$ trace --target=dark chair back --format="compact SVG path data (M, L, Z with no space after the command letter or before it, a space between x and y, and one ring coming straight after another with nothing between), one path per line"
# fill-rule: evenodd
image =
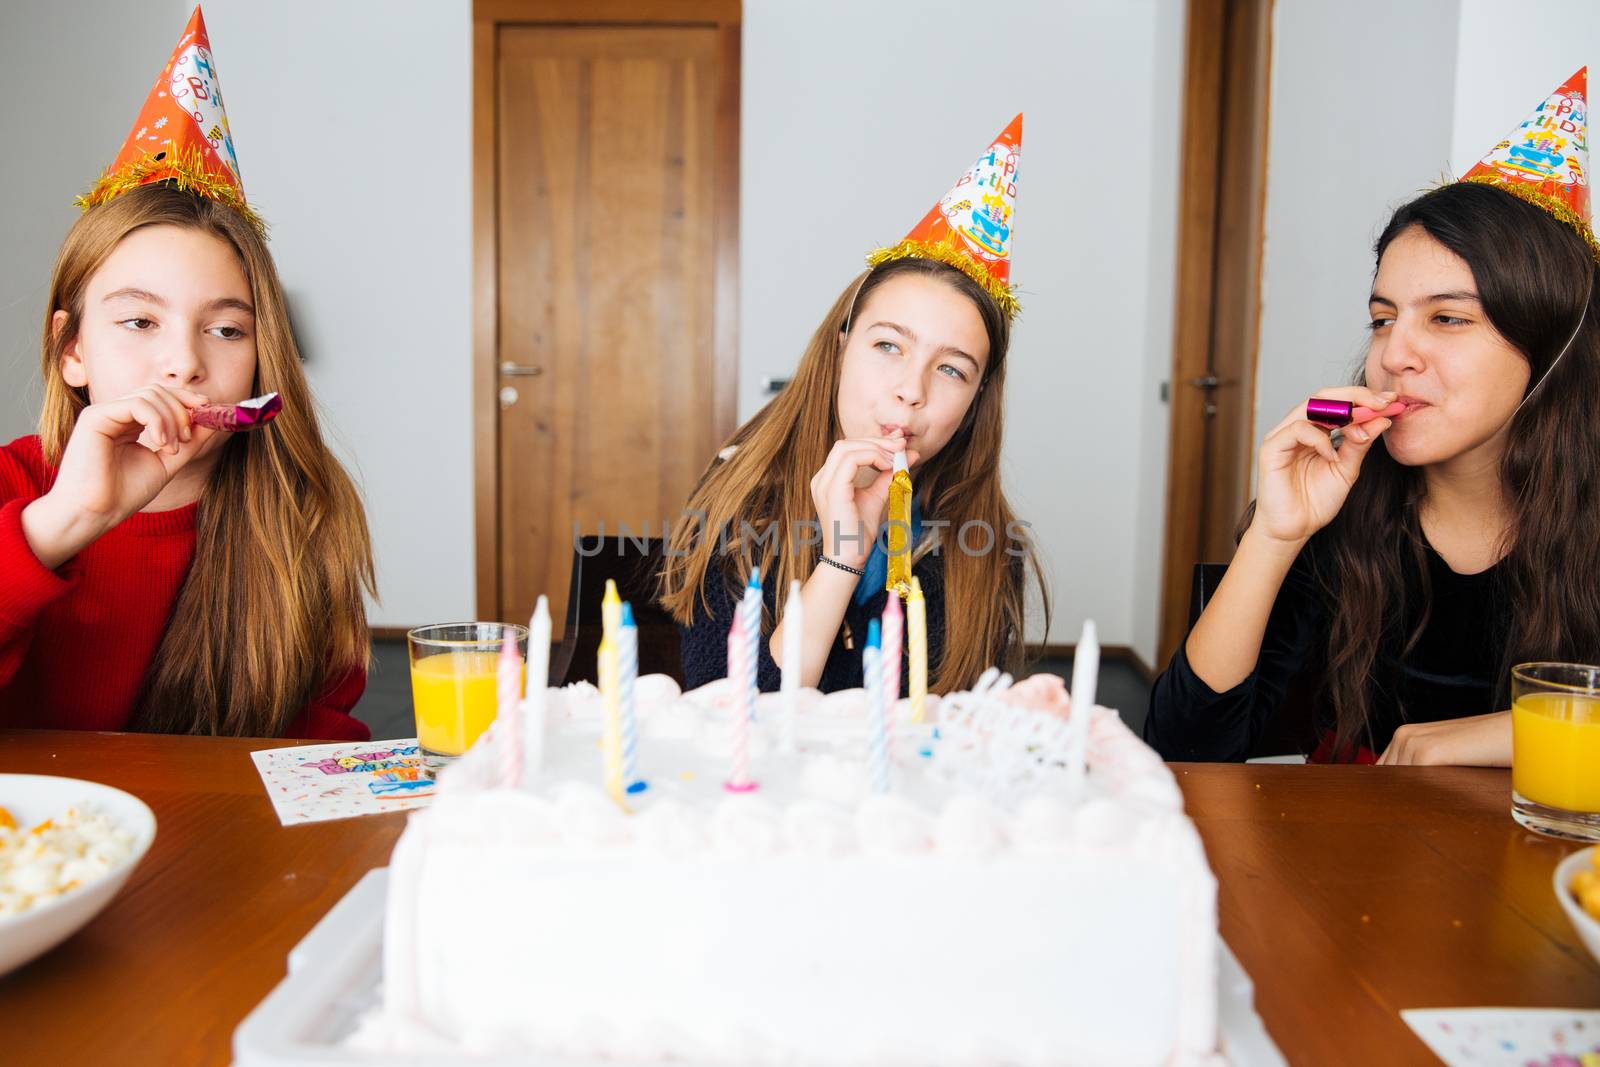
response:
M602 634L601 605L607 580L615 580L621 599L630 603L638 630L639 674L665 673L682 684L679 632L675 620L656 603L656 585L666 546L663 539L583 536L574 545L564 637L552 656L551 685L561 685L581 680L596 681L598 650Z
M1227 563L1204 563L1194 564L1191 585L1188 625L1192 629L1220 583L1227 570Z
M1278 712L1269 716L1251 748L1247 758L1312 752L1318 742L1312 686L1303 671L1291 679ZM1225 576L1228 565L1220 563L1196 563L1193 569L1189 613L1189 625L1191 630Z

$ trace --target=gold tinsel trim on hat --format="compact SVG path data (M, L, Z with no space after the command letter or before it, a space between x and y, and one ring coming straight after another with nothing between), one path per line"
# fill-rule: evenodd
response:
M1542 209L1573 230L1584 240L1597 264L1600 264L1600 245L1590 225L1577 210L1563 200L1537 191L1532 183L1504 181L1492 175L1480 175L1461 180L1494 187Z
M1012 289L989 273L987 269L970 255L955 244L951 237L937 243L912 240L903 241L893 247L881 248L869 254L866 261L870 266L875 267L889 261L913 257L935 260L960 270L979 285L991 297L1010 320L1014 320L1021 309Z
M176 187L222 203L236 210L262 235L266 234L266 224L249 206L233 183L207 170L203 153L198 148L176 149L169 140L161 153L146 155L113 171L108 169L86 195L75 198L75 203L85 211L138 187L157 181L171 181Z

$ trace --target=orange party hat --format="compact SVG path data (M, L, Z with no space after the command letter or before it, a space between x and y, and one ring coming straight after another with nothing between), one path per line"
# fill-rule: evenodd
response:
M88 193L77 201L85 210L145 184L166 181L234 207L259 229L262 224L246 202L203 15L198 6L149 94L116 159Z
M1591 228L1590 199L1587 183L1587 67L1573 74L1487 155L1462 176L1461 180L1489 184L1542 208L1583 236L1596 259L1600 261L1600 247Z
M867 259L870 265L907 257L935 259L960 269L987 291L1010 318L1021 309L1009 284L1010 253L1016 198L1017 169L1020 158L1023 115L1017 115L984 153L899 244L872 252Z

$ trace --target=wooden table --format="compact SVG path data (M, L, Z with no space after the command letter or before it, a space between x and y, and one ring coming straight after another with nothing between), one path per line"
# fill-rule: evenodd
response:
M1524 832L1508 817L1509 774L1491 770L1177 764L1176 771L1218 877L1222 933L1256 984L1257 1006L1272 1036L1293 1064L1427 1063L1430 1056L1397 1015L1404 1008L1490 1005L1600 1008L1600 968L1579 943L1549 889L1552 868L1572 847ZM229 1062L233 1029L284 975L286 953L365 871L384 864L404 822L399 814L281 828L247 753L276 742L0 730L0 772L50 773L98 780L137 794L154 809L160 826L154 847L118 898L78 936L0 982L0 1031L7 1063L147 1062L169 1064Z

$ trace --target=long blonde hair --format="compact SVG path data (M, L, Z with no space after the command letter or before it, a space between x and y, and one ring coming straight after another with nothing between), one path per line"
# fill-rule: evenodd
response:
M992 551L974 555L943 540L946 633L940 663L930 665L930 687L942 693L970 686L990 664L1015 669L1022 660L1026 563L1035 571L1048 620L1048 597L1036 553L1024 536L1001 488L998 463L1003 435L1003 391L1010 322L988 294L961 271L934 260L907 258L886 263L857 277L840 295L811 338L790 383L726 443L737 448L727 459L712 462L685 507L697 522L678 524L672 533L661 577L661 605L685 626L704 605L704 582L715 562L722 580L736 586L753 562L778 589L787 589L791 579L805 580L817 564L817 545L796 533L817 520L809 482L842 432L836 414L843 340L852 312L864 306L874 289L896 275L913 274L936 278L973 302L984 323L991 351L980 389L953 439L917 471L918 492L931 517L950 521L952 530L971 520L989 524ZM916 549L919 556L941 540L931 532ZM741 521L757 532L755 537L741 537ZM719 541L728 549L718 561Z
M61 375L62 356L80 331L87 282L123 238L139 227L162 224L200 231L232 246L250 285L255 311L258 365L252 395L275 391L283 397L283 411L266 431L234 435L225 444L198 506L194 559L146 677L136 728L161 732L242 736L279 736L330 679L368 662L370 647L362 591L376 592L367 520L356 487L322 440L271 254L260 234L232 208L159 183L130 191L85 213L68 232L55 265L44 328L42 367L45 395L39 430L45 460L57 466L80 413L88 402L87 390L67 386ZM68 313L62 329L51 324L56 310Z

